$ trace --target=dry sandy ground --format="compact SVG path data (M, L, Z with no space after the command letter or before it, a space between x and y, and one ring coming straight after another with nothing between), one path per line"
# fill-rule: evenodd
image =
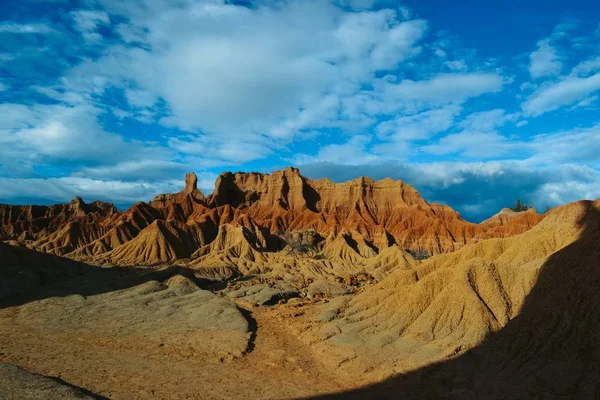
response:
M88 400L98 398L94 394L81 388L77 388L57 378L51 378L29 372L16 366L0 362L0 399L67 399L84 399Z
M275 398L282 399L318 396L334 399L356 398L449 399L543 399L600 398L600 319L598 311L600 302L600 201L575 203L555 210L532 230L518 237L485 241L422 263L416 271L400 269L378 284L349 298L339 297L319 308L318 301L291 299L284 305L254 308L200 288L219 290L180 266L160 270L100 268L70 262L60 268L40 267L21 268L24 261L50 257L37 254L15 254L15 263L4 268L0 288L6 299L0 303L0 390L0 399L81 397L78 387L100 396L117 399L154 398ZM404 350L415 348L407 339L420 339L417 355L425 348L429 353L417 370L402 367ZM14 364L30 372L62 379L54 382L1 364ZM28 395L47 385L47 396ZM440 350L434 353L426 346L430 344ZM387 371L390 377L376 375Z
M20 366L31 372L59 378L70 384L87 389L100 396L116 399L174 398L232 399L279 398L295 398L338 391L349 386L349 382L342 382L310 354L306 346L292 333L290 324L284 323L280 311L276 308L256 308L251 311L257 326L253 344L246 355L230 361L221 362L190 354L181 349L157 345L152 342L145 343L141 338L114 337L89 333L73 332L68 329L54 331L50 334L45 328L19 324L15 314L19 312L19 306L0 310L0 361Z
M287 305L271 307L254 307L241 299L237 304L208 290L212 284L196 279L189 269L177 267L152 269L136 268L100 268L5 245L1 254L0 307L0 399L45 398L82 398L80 393L114 399L151 399L187 398L220 399L297 398L336 392L353 386L323 365L297 333L302 319L293 316L312 306Z

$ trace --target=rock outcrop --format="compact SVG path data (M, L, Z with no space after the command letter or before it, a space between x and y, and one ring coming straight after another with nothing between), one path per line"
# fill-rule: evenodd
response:
M3 206L0 251L0 342L4 360L46 375L55 370L79 386L80 371L100 371L91 381L109 395L122 370L127 373L116 390L128 395L153 384L149 397L168 397L183 382L196 382L203 387L214 377L252 377L263 390L265 373L279 365L291 381L303 375L302 386L327 370L346 380L349 391L334 394L331 388L314 394L332 398L598 398L600 321L599 317L600 200L570 203L539 216L534 210L518 213L506 209L480 224L469 223L448 206L427 203L413 188L402 182L362 178L341 184L304 178L295 168L269 174L222 174L211 196L200 195L193 174L186 177L186 189L119 212L105 203L86 204L78 198L70 204L45 207ZM17 380L28 385L32 377L0 364L0 385ZM229 363L234 373L215 374L213 367ZM194 387L179 397L205 394ZM161 386L170 372L174 377L167 389ZM298 355L306 355L311 362L297 364ZM11 394L24 389L19 386L8 386ZM303 373L317 367L323 368L311 376ZM298 369L292 379L286 365ZM206 370L207 380L193 375ZM274 363L266 355L281 354ZM34 377L37 385L48 381ZM240 390L241 396L256 392Z
M60 204L49 206L34 206L8 205L0 204L0 238L4 240L13 239L25 241L43 237L61 228L65 225L72 222L90 223L99 224L119 212L112 203L94 202L87 204L79 197L77 197L67 204Z
M322 398L333 399L394 398L419 399L449 398L456 399L597 398L600 393L597 382L600 375L598 341L600 337L600 321L598 317L600 273L598 266L600 255L600 200L580 201L554 209L533 229L516 237L487 240L451 254L434 257L416 268L418 279L413 279L398 271L380 284L357 296L328 325L320 328L317 351L327 351L347 361L342 369L344 374L357 373L354 367L374 373L381 365L379 379L393 371L392 376L379 383Z
M497 214L481 223L480 226L484 227L486 231L476 236L476 239L483 239L495 237L507 237L522 233L530 229L541 221L545 217L539 214L533 209L521 212L515 212L508 208L504 208Z
M462 219L459 214L449 207L427 203L413 187L401 181L395 181L389 178L379 181L363 177L344 183L334 183L327 179L311 180L304 177L294 167L270 174L244 173L224 173L216 181L215 192L209 197L209 204L214 207L230 205L250 216L259 224L266 227L272 232L285 232L312 229L324 236L336 235L345 230L356 230L367 240L373 241L379 233L389 234L402 248L415 251L424 251L431 255L454 250L461 247L474 237L484 232L483 228Z
M40 251L99 264L128 265L150 265L186 260L197 267L221 273L228 276L264 268L265 261L287 265L296 263L283 255L298 251L297 240L311 234L310 257L318 256L319 268L332 269L331 262L339 269L354 274L358 265L363 268L383 250L393 246L420 259L457 250L470 242L496 237L506 237L524 232L544 218L533 211L513 215L505 211L481 224L467 222L450 207L425 201L411 185L388 178L378 181L363 177L343 183L334 183L327 179L311 180L301 175L298 169L288 168L270 174L248 173L223 173L217 179L214 192L206 197L197 189L197 177L193 173L186 175L184 189L179 193L158 195L150 203L139 202L121 213L112 204L97 202L87 204L79 197L70 203L51 206L18 206L0 205L0 239L13 241Z
M391 370L404 373L443 360L451 359L484 342L487 338L500 331L522 312L527 297L535 286L539 286L540 276L550 269L559 268L556 264L565 260L563 253L571 254L572 250L564 250L581 242L583 237L588 245L600 238L597 215L600 208L600 199L595 202L583 201L556 208L541 222L529 231L515 237L489 239L463 248L453 253L436 256L409 268L395 268L385 280L357 295L348 302L327 313L336 315L335 319L312 332L312 341L320 352L337 355L333 363L343 363L349 375L367 371L376 375ZM571 267L562 272L569 280L586 278L571 276ZM552 292L551 286L537 289ZM551 306L539 304L540 311ZM519 214L529 217L531 212Z
M160 194L156 196L150 204L157 207L167 207L173 203L180 203L186 200L188 197L198 202L204 202L205 198L198 188L197 185L197 176L193 173L188 173L185 177L185 188L181 192L174 194Z

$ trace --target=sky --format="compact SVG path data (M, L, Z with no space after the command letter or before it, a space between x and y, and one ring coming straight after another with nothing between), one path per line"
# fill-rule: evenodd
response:
M431 0L230 0L1 0L0 15L0 203L51 204L80 196L85 200L111 201L123 208L161 193L181 191L185 172L196 171L202 192L209 194L222 171L254 171L266 173L293 165L310 178L326 177L339 182L365 175L377 179L392 177L414 185L428 201L448 204L469 220L480 221L520 199L540 210L580 199L600 198L600 6L591 1L523 0L519 1Z

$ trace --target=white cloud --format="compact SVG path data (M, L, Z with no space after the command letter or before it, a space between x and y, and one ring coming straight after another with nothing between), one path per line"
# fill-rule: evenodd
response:
M600 73L585 78L581 78L573 76L566 77L556 83L544 85L531 94L521 106L525 114L529 116L537 116L583 100L596 91L600 90Z
M122 38L126 43L145 43L146 39L146 33L143 28L130 25L129 24L121 23L116 26L116 31Z
M487 111L473 113L466 117L459 125L462 128L470 130L483 131L490 131L503 125L509 120L516 118L512 115L507 115L503 109L496 109Z
M442 137L434 144L423 146L422 150L428 153L439 155L459 153L463 157L481 159L508 156L525 164L533 166L549 166L567 163L580 163L592 167L600 168L600 160L597 156L600 152L600 124L595 124L588 128L580 128L537 135L526 141L518 137L511 137L500 134L495 128L510 120L514 120L514 114L505 115L494 123L482 124L480 118L485 115L494 114L501 115L498 109L488 112L476 113L468 117L459 124L465 130Z
M380 155L379 160L387 160L402 161L410 159L413 156L418 154L411 142L396 138L389 141L373 144L372 151L379 155Z
M188 155L200 157L205 161L202 164L204 168L227 165L234 165L243 163L266 157L272 153L272 147L276 146L263 136L255 135L246 136L237 140L221 140L217 137L213 135L188 135L180 137L173 137L168 140L169 147L177 151Z
M374 143L371 150L387 154L408 148L405 140L426 137L448 129L466 100L501 89L504 78L497 73L468 72L465 65L456 64L461 73L435 75L420 73L420 66L431 61L421 51L421 43L428 29L426 21L412 19L407 9L369 11L371 3L351 4L357 12L349 12L328 1L289 1L275 6L269 2L259 2L252 8L237 6L220 1L204 1L175 5L159 0L135 2L101 0L104 9L74 11L70 13L76 29L89 40L99 39L98 27L119 22L113 29L130 45L118 44L105 47L101 57L87 59L63 75L59 85L33 89L63 104L55 117L47 116L26 124L15 137L40 143L25 146L39 157L69 159L78 163L97 162L117 168L119 151L110 151L102 161L101 148L129 149L129 144L121 137L105 131L98 123L98 100L110 90L122 89L129 106L113 106L112 113L119 119L132 118L147 124L156 122L168 128L165 146L152 148L165 154L179 154L177 163L193 163L204 168L239 164L267 157L285 150L292 142L313 136L321 129L331 129L354 135L368 131L381 119L394 121L379 128L385 144ZM429 78L397 81L391 75L379 80L383 70L394 72L404 65ZM84 131L89 144L104 143L86 153L77 146L70 148L61 144L83 135ZM66 113L69 108L77 108L85 117ZM325 147L321 156L331 158Z
M356 131L371 124L372 120L358 114L347 113L348 109L345 108L347 99L340 99L340 97L335 95L325 95L321 96L315 96L313 101L309 101L310 107L301 110L296 114L280 122L273 128L267 131L269 137L275 140L287 140L295 136L300 140L304 135L304 131L310 129L317 129L324 126L339 127L344 129L349 132Z
M563 204L582 199L594 200L600 196L598 189L599 182L598 177L600 174L596 173L596 180L585 182L574 180L546 183L542 185L534 195L532 200L541 205L544 204L551 206Z
M445 154L460 153L465 157L474 158L493 158L505 155L514 149L514 145L507 141L505 137L495 132L462 131L460 133L448 135L442 138L435 144L424 146L423 150L428 153L439 155Z
M421 39L427 29L426 21L418 20L408 21L399 23L396 12L392 10L383 10L376 12L368 12L345 14L334 35L339 46L340 54L335 57L350 61L348 70L354 68L362 70L366 68L366 72L391 69L409 56L417 54L421 49L414 45ZM360 61L360 65L354 64Z
M425 27L421 21L397 22L395 13L389 10L373 13L367 12L345 15L323 3L295 3L276 10L264 9L255 13L239 8L218 16L236 26L235 31L223 31L215 26L214 15L203 10L193 22L194 28L187 38L172 36L173 45L160 61L165 79L161 93L173 111L173 119L180 127L188 129L190 125L209 133L228 135L233 131L241 133L268 133L282 140L282 129L288 139L294 132L286 126L291 124L295 130L312 127L316 120L325 125L337 121L337 110L330 110L324 120L322 97L335 106L339 98L357 89L360 82L369 82L375 69L392 67L415 52L414 44L421 36ZM316 7L322 14L321 18L299 19L314 12ZM206 31L218 29L218 37ZM200 31L195 27L204 24L208 26Z
M408 116L400 116L390 120L380 123L377 127L377 137L384 140L403 140L407 141L428 139L430 136L448 129L453 125L455 117L462 111L460 106L451 105L438 109L431 110Z
M20 171L31 171L33 167L69 163L79 166L92 164L97 165L110 165L126 159L131 160L159 160L174 156L173 152L166 148L140 141L126 141L122 136L106 131L97 120L105 111L91 105L37 105L29 106L17 104L5 103L0 106L0 170L14 174Z
M305 164L312 163L327 162L344 165L356 165L367 164L377 162L383 159L367 149L367 147L371 141L370 137L366 135L357 135L350 138L347 142L340 144L332 144L321 147L315 156L301 155L296 155L292 161L296 164Z
M549 38L538 42L536 50L530 54L530 60L529 71L533 79L544 77L557 75L560 71L562 67L562 63L555 49L551 44Z
M133 161L121 161L113 165L109 165L92 167L85 167L73 175L77 176L103 180L109 180L117 176L119 179L127 181L136 180L146 180L150 181L163 180L184 174L189 169L186 165L178 162L163 160L137 160Z
M529 145L533 149L534 155L528 161L532 163L551 165L557 163L582 163L591 167L600 168L600 139L600 123L588 128L584 129L580 128L570 130L535 136Z
M444 62L444 65L453 71L457 71L462 72L468 70L467 64L466 64L464 60L454 60L452 61L448 61Z
M159 188L166 182L170 184L179 180L180 190L183 189L185 173L196 172L198 177L198 187L202 190L204 194L209 194L213 191L215 182L217 175L211 172L199 171L194 162L185 163L163 160L139 160L137 161L123 161L113 165L83 168L77 173L73 174L73 177L77 177L91 179L104 182L110 181L117 177L124 182L146 182Z
M142 181L130 182L115 180L102 180L74 177L39 179L34 178L24 179L6 178L0 177L0 201L12 201L21 199L29 203L65 203L78 196L88 202L99 200L129 205L141 200L148 201L158 194L169 192L176 192L182 189L182 180L173 180L154 182L146 182Z
M1 114L6 113L0 121L0 126L9 131L4 136L5 140L11 140L23 147L27 147L39 155L72 160L82 159L99 161L103 158L121 152L124 145L122 138L104 131L97 122L97 118L103 111L91 106L79 106L73 107L58 105L37 105L31 107L6 103L0 105Z
M473 158L490 158L499 157L523 148L522 143L512 142L498 132L497 129L503 126L509 121L513 121L518 118L518 114L506 114L505 110L501 109L495 109L486 111L476 112L469 115L456 125L462 130L457 133L453 133L440 138L436 143L426 145L420 148L424 153L439 155L453 154L457 153L464 157Z
M192 138L173 137L169 142L171 147L188 154L197 155L204 142L210 141L212 159L248 161L263 157L316 129L337 128L356 133L374 123L379 105L358 111L350 108L363 87L371 83L377 70L394 68L420 54L419 42L427 31L427 24L421 20L407 20L406 12L388 9L373 11L347 12L329 2L315 1L286 2L276 6L260 3L253 9L212 1L184 4L179 7L156 1L134 4L105 0L106 11L129 20L118 25L117 30L126 41L143 43L144 48L116 46L107 49L99 60L88 60L68 73L63 80L67 89L90 99L112 86L123 87L130 106L151 107L157 99L162 99L171 115L161 119L160 124L200 135ZM148 120L142 115L117 109L118 115ZM87 18L93 21L81 28L93 29L98 18Z
M55 30L48 26L49 25L33 23L23 24L7 21L3 21L5 22L0 22L0 33L25 34L46 34L51 33Z
M134 107L139 107L144 108L153 106L157 100L157 96L154 94L145 90L141 90L128 88L125 91L125 95L127 99L129 104Z
M591 73L594 73L600 70L600 56L592 59L584 61L572 69L571 75L583 76L587 76Z
M108 13L104 11L86 10L78 10L76 11L72 11L71 13L76 29L81 32L84 38L89 41L96 41L101 39L103 37L96 31L100 25L106 25L110 23L110 18Z
M517 122L516 126L519 128L527 125L528 123L528 121L527 120L524 120Z
M384 80L379 81L377 85L386 100L404 102L422 102L430 104L461 103L470 98L476 97L486 93L493 93L501 90L503 83L503 77L495 73L456 73L452 74L440 74L428 80L418 81L408 80L403 80L396 84L396 83Z
M599 97L598 95L594 95L586 98L580 101L574 105L568 108L569 111L579 108L590 108L594 107L595 104Z
M162 122L192 132L220 135L221 140L237 140L251 134L264 134L283 143L291 141L303 131L327 127L339 127L345 130L358 132L374 122L373 117L379 114L397 113L403 105L398 102L461 102L484 93L500 91L503 78L495 73L452 74L436 76L426 81L403 81L397 85L384 81L373 81L375 70L392 68L419 53L419 42L428 27L422 20L403 21L393 9L374 12L345 13L325 2L290 2L278 8L258 6L256 10L213 3L199 5L191 11L184 9L161 9L159 16L150 11L118 6L117 10L128 16L135 15L140 26L128 26L127 32L136 31L136 40L147 42L155 49L152 53L140 50L117 49L98 62L79 69L80 73L109 73L127 63L130 73L125 79L136 80L141 90L152 88L151 92L165 100L173 114ZM373 82L378 86L373 91L359 92L361 86ZM119 81L119 76L108 76L109 81ZM319 14L319 18L303 16ZM226 25L235 29L223 29Z

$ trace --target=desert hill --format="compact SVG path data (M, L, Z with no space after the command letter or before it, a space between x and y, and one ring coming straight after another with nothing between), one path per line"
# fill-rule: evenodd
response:
M465 221L450 207L428 203L407 183L386 179L379 181L363 178L337 184L326 179L311 180L301 175L297 169L289 168L270 174L246 173L224 173L216 181L214 193L206 197L197 189L197 177L193 174L186 175L184 190L178 193L157 195L150 203L139 202L121 213L112 204L96 202L87 204L78 198L68 204L45 207L33 206L0 206L2 238L11 244L89 264L108 267L158 267L170 265L186 266L193 269L195 277L230 281L243 277L256 277L253 281L237 284L225 292L228 297L245 298L252 304L267 304L293 297L328 297L351 293L381 281L396 271L414 278L421 259L433 254L445 254L489 238L506 237L526 231L544 218L531 210L524 213L503 212L479 225Z
M410 269L397 268L382 282L341 303L335 302L325 308L316 320L325 321L307 333L308 340L322 352L336 355L331 362L341 364L346 374L372 375L377 379L389 374L390 370L396 373L405 373L444 360L453 359L481 344L487 339L506 332L505 328L520 321L534 287L540 298L538 306L548 320L536 316L540 331L560 323L550 316L552 303L543 304L542 297L557 298L556 292L569 285L593 285L597 274L590 272L590 282L585 282L586 276L572 275L593 267L590 254L598 251L592 244L600 239L598 212L600 202L584 201L557 208L532 229L520 235L502 239L489 239L463 248L453 253L435 256ZM528 333L540 342L532 343L520 337L520 332L513 330L513 340L526 347L528 352L537 346L547 346L533 331ZM556 283L551 287L543 276L550 270L559 275L558 269L562 269L564 284ZM582 301L581 305L584 309L599 299L581 299L580 288L572 294ZM565 299L574 309L565 312L582 313L574 301ZM507 344L513 353L518 353L517 343ZM583 251L579 256L573 252L576 247ZM560 304L556 312L562 312L564 305ZM544 339L552 341L552 332ZM583 241L589 248L583 250ZM329 315L336 315L328 322ZM575 324L569 316L569 324Z
M371 368L382 363L394 366L392 371L403 373L382 382L330 398L459 398L463 399L530 398L597 398L600 393L597 383L600 376L597 360L600 321L596 315L600 300L597 288L599 283L600 200L576 202L553 210L538 226L514 238L489 240L451 254L432 258L417 268L417 279L408 279L398 270L382 283L355 297L347 303L345 310L324 329L335 333L324 341L344 354L351 346L354 367ZM376 361L364 363L367 351L371 359L377 353Z
M151 203L138 203L123 212L80 204L77 216L68 205L50 207L38 215L45 223L42 237L32 221L21 224L34 238L21 240L14 227L6 228L18 236L0 244L0 346L3 350L0 362L18 366L0 364L0 384L11 388L11 395L44 385L53 393L86 390L111 398L152 397L223 398L295 398L313 396L380 398L548 398L597 397L599 373L597 366L598 255L600 200L575 202L555 209L541 217L532 211L520 213L505 210L479 225L470 224L446 206L429 205L403 184L393 186L402 200L395 204L384 194L372 194L380 183L364 180L340 184L346 193L337 199L318 186L323 202L271 188L267 182L288 174L302 178L292 170L267 176L239 177L239 185L207 197L199 194L192 175L184 192L160 196ZM376 218L382 209L401 216L414 209L419 213L432 211L431 223L438 227L457 221L480 232L458 248L422 260L412 256L395 234ZM285 227L318 214L331 224ZM373 219L357 225L352 220L362 206ZM353 199L356 182L371 188ZM71 388L47 377L57 376L77 387ZM265 204L282 198L270 211ZM226 181L235 182L235 174L225 174ZM20 216L32 215L22 206ZM347 204L363 204L349 210Z
M26 206L0 205L0 234L3 240L14 239L24 241L40 238L55 232L70 222L91 223L100 223L117 213L116 207L111 203L94 202L87 205L79 196L67 204L59 204L51 206Z
M522 215L501 214L481 224L470 223L449 207L426 202L413 187L401 181L386 179L378 181L363 177L344 183L334 183L326 179L310 180L293 167L270 174L246 173L224 173L216 180L214 193L206 197L197 189L197 178L194 173L186 176L184 189L179 193L158 195L149 203L139 202L119 213L112 204L97 202L86 204L79 197L70 203L51 206L20 206L0 205L0 239L16 241L32 249L98 264L137 265L152 265L190 259L196 267L203 265L201 258L208 253L227 252L224 246L230 248L230 255L221 257L217 263L236 273L245 273L253 268L251 264L290 246L287 241L297 232L315 232L319 238L313 249L322 252L323 256L351 263L374 257L385 248L395 245L419 258L454 251L473 241L496 237L505 237L524 232L543 218L532 210ZM228 225L245 229L230 229Z
M183 267L128 268L94 266L62 257L0 242L0 398L4 399L149 398L193 398L212 399L257 397L297 398L312 394L317 386L321 392L340 389L333 374L323 369L303 346L267 309L249 311L215 289L214 282L198 279L193 270ZM260 322L261 336L257 337L257 318Z
M526 211L516 212L508 208L504 208L500 212L479 224L486 229L484 232L476 236L475 240L497 237L497 238L513 236L514 235L525 232L542 220L544 216L537 213L533 208Z

